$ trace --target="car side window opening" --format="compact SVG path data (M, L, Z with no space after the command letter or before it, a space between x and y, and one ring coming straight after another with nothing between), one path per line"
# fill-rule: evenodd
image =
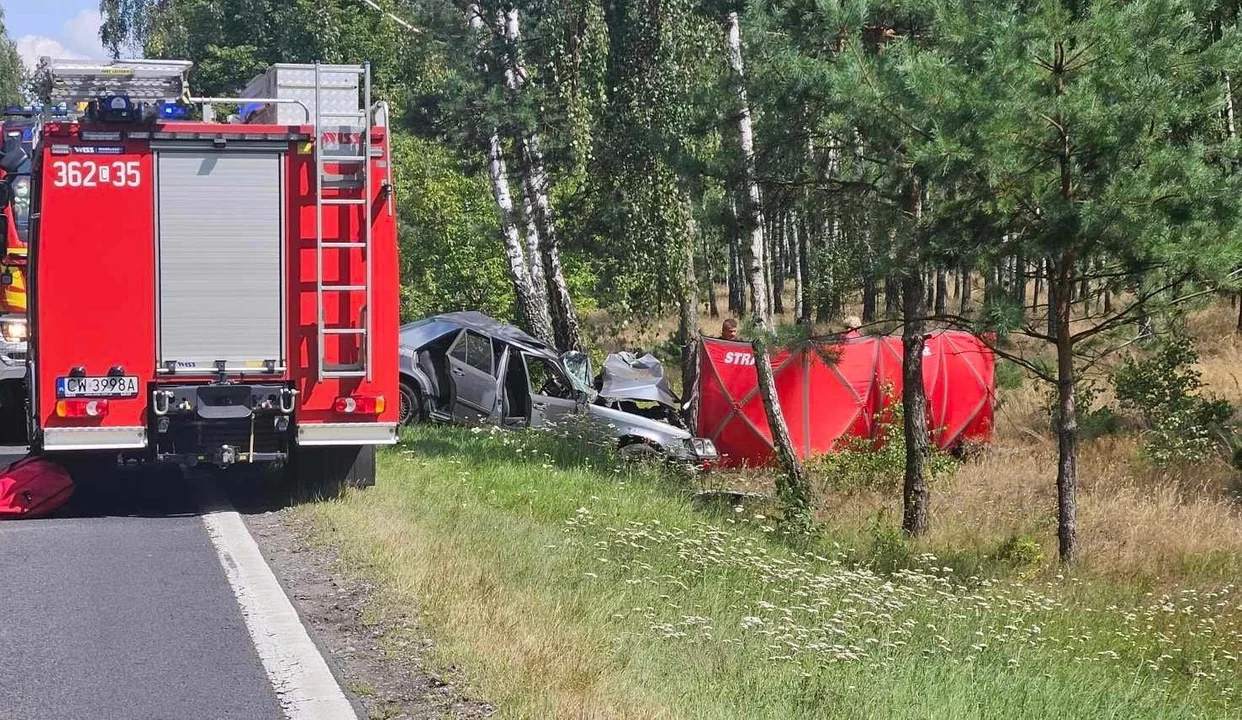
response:
M466 329L463 334L458 336L449 353L451 357L487 374L493 374L494 361L491 338Z
M464 363L467 362L467 342L465 338L459 335L456 341L451 348L449 352L449 356Z
M489 374L493 374L493 354L491 338L467 330L466 347L466 362L476 369Z
M568 399L572 397L569 387L553 363L546 359L527 355L525 356L531 394Z

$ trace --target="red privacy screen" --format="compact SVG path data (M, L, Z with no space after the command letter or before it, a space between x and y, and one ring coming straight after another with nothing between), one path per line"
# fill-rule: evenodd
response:
M892 387L893 398L900 398L902 341L897 337L860 337L814 348L775 351L772 360L778 397L797 452L802 457L830 452L849 439L875 437L877 418L885 407L885 386ZM700 353L698 434L713 439L727 466L766 465L773 457L770 431L758 392L754 358L749 343L704 338ZM977 337L961 331L939 331L928 337L924 353L923 379L929 402L929 423L933 441L946 450L966 440L989 441L993 430L994 354Z

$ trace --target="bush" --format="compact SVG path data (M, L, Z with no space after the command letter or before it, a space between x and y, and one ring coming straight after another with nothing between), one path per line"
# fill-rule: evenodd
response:
M1091 439L1115 433L1121 429L1121 419L1114 409L1107 406L1096 407L1100 389L1094 379L1080 377L1076 383L1074 393L1075 407L1079 430L1082 437ZM1045 402L1050 421L1050 432L1056 434L1056 423L1058 415L1058 400L1057 387L1052 384L1047 393Z
M1004 358L998 358L995 367L995 382L998 389L1003 390L1015 390L1021 387L1025 378L1025 374L1022 368L1017 364Z
M890 386L884 389L886 408L876 416L877 434L874 439L853 437L840 444L836 451L813 460L811 466L826 486L839 490L872 490L891 491L900 487L904 477L906 448L903 426L904 418L903 407ZM950 472L954 466L954 459L933 445L928 470L929 477L933 480Z
M1022 575L1028 575L1038 570L1045 558L1043 547L1034 537L1024 534L1016 534L1009 537L997 547L996 551L992 554L991 559L1018 570Z
M1229 435L1232 409L1226 400L1201 396L1197 393L1203 386L1200 373L1195 367L1199 358L1190 339L1180 335L1174 335L1158 342L1150 355L1128 359L1111 377L1121 408L1136 412L1146 428L1145 453L1158 463L1201 462L1224 448L1223 442Z

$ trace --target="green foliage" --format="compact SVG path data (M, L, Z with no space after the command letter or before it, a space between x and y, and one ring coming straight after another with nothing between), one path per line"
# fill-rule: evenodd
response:
M495 212L486 180L476 174L465 174L455 156L443 147L430 141L399 133L394 139L396 197L399 216L402 275L403 318L413 319L437 312L472 309L505 319L513 318L512 288L505 275L503 249L495 234Z
M23 86L26 79L26 71L13 41L8 35L4 22L4 10L0 7L0 106L4 106L21 103Z
M1160 340L1150 354L1129 358L1111 375L1115 393L1122 408L1138 413L1146 429L1145 453L1157 462L1165 464L1204 461L1222 448L1222 441L1227 438L1233 410L1226 400L1204 397L1198 393L1203 388L1200 373L1195 366L1199 358L1191 340L1178 333Z
M1025 372L1021 366L1010 360L1003 358L998 358L995 367L994 376L998 390L1015 390L1021 387L1025 379Z
M1036 538L1027 534L1014 534L1001 543L991 555L991 559L1015 569L1024 574L1032 573L1041 567L1045 559L1045 554L1042 546Z
M995 332L998 342L1003 343L1007 341L1010 335L1021 328L1024 317L1024 308L1010 296L998 293L988 298L980 310L975 325L977 330Z
M1097 405L1101 389L1096 378L1085 376L1076 379L1074 390L1075 412L1078 424L1078 431L1083 437L1094 438L1117 433L1121 428L1121 419L1114 409L1105 405ZM1050 424L1050 431L1055 433L1058 420L1058 396L1057 389L1055 385L1046 388L1044 401Z

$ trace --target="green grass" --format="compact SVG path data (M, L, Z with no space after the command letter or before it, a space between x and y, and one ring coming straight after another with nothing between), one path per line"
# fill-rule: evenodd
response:
M792 551L765 516L697 508L678 480L655 469L618 469L597 449L545 436L432 428L415 431L399 449L382 455L379 485L336 501L300 507L322 540L340 547L345 559L378 584L380 614L399 623L414 607L437 642L435 662L462 667L475 692L498 706L503 717L870 718L1235 718L1241 716L1239 593L1233 587L1154 598L1127 587L1071 578L1036 584L961 576L930 556L915 557L916 568L881 576L858 566L854 548L834 547L831 532L808 551Z

